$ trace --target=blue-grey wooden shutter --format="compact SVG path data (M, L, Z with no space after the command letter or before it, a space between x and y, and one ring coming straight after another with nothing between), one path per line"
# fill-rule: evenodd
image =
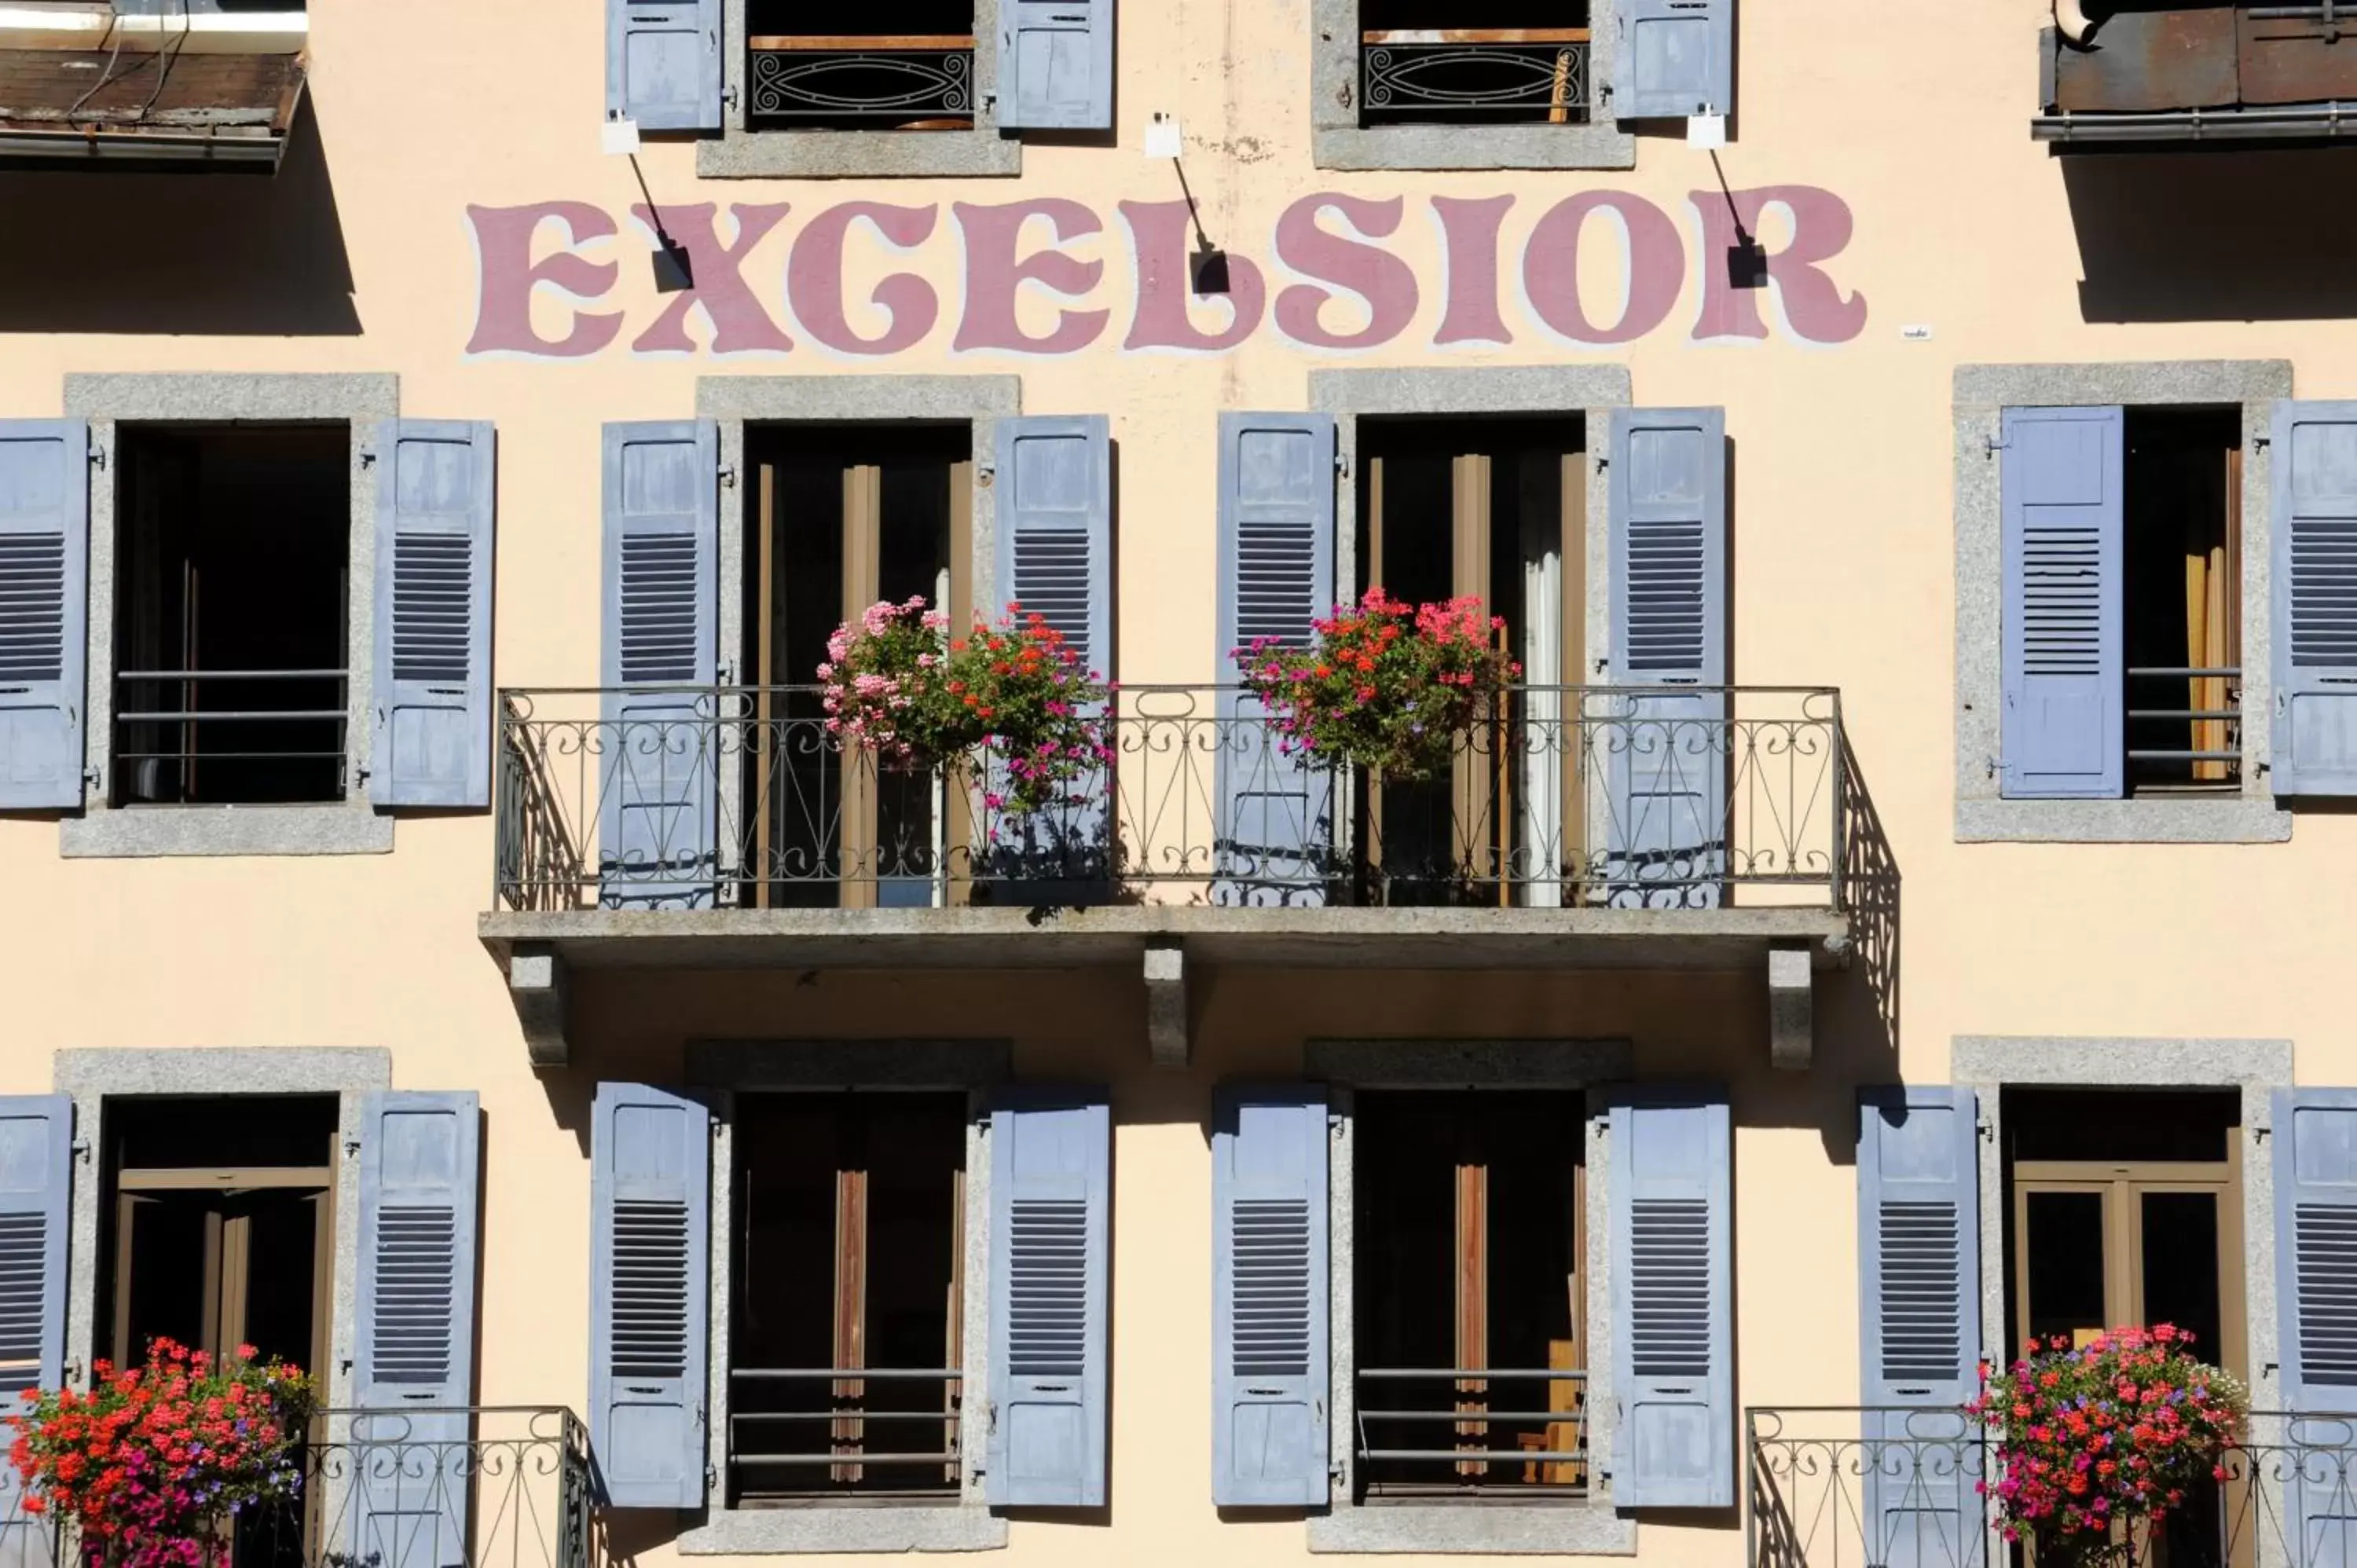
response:
M2011 407L2004 412L2001 454L2002 693L2000 793L2006 798L2119 798L2125 789L2125 647L2123 632L2124 409L2114 407Z
M72 1160L73 1102L65 1095L0 1097L0 1400L10 1412L21 1408L18 1395L26 1389L58 1389L62 1384L67 1305L67 1255ZM0 1559L18 1568L32 1568L53 1561L54 1526L44 1518L25 1515L23 1482L13 1466L0 1465Z
M476 1467L469 1453L478 1260L480 1114L476 1092L380 1091L364 1096L361 1116L354 1400L361 1413L354 1417L350 1544L355 1561L393 1568L458 1568L472 1561L468 1493Z
M76 420L0 420L0 810L77 809L83 804L89 478L89 438L86 422Z
M1328 1101L1323 1086L1223 1086L1216 1097L1213 1125L1214 1269L1213 1501L1220 1506L1319 1506L1329 1502Z
M1620 120L1731 114L1734 107L1735 0L1615 0L1619 31L1614 71L1613 114Z
M379 806L484 808L490 798L490 669L495 466L493 426L488 422L389 420L379 425L374 628L374 730L369 798Z
M1731 1355L1730 1120L1724 1090L1662 1087L1622 1090L1610 1107L1609 1202L1615 1388L1619 1412L1611 1481L1612 1502L1620 1508L1720 1508L1734 1504L1734 1400Z
M705 1500L709 1263L709 1111L697 1101L643 1084L599 1082L593 1108L590 1437L597 1477L606 1503L618 1508L698 1509Z
M2357 402L2283 402L2275 407L2272 448L2275 468L2271 548L2272 661L2275 703L2271 739L2271 784L2276 795L2357 796Z
M2272 1096L2276 1286L2282 1408L2293 1412L2346 1412L2357 1407L2357 1089L2277 1089ZM2258 1442L2281 1441L2293 1450L2267 1468L2285 1482L2284 1530L2290 1561L2302 1563L2341 1563L2346 1543L2357 1537L2357 1502L2350 1492L2347 1422L2305 1423L2287 1422L2281 1435L2256 1434Z
M721 749L716 690L717 427L713 421L610 423L604 427L604 630L601 682L605 690L598 752L601 902L609 908L709 908L714 903L717 871L717 757Z
M1616 695L1591 719L1584 744L1608 764L1607 874L1612 905L1625 907L1716 908L1729 862L1729 796L1727 468L1723 409L1620 409L1611 411L1607 476L1611 594L1610 675L1615 686L1650 689Z
M996 435L996 579L999 597L1041 616L1080 657L1083 667L1109 679L1113 675L1111 503L1109 421L1104 415L1042 415L999 419ZM1013 819L987 813L990 863L1029 882L1103 882L1110 869L1112 769L1102 767L1071 782L1068 791L1077 803Z
M1095 1507L1105 1496L1108 1262L1109 1112L1103 1090L1027 1087L1004 1092L991 1122L990 1343L985 1492L990 1504L1007 1507Z
M1979 1350L1977 1100L1971 1089L1915 1085L1862 1090L1858 1146L1862 1400L1867 1407L1859 1469L1864 1482L1867 1560L1891 1568L1946 1568L1976 1561L1983 1531L1976 1491L1978 1447L1959 1408L1975 1393Z
M643 130L720 130L723 85L722 0L606 0L608 26L607 118L632 120Z
M1243 673L1233 653L1265 638L1293 648L1309 645L1313 622L1333 605L1336 423L1329 413L1223 413L1220 416L1218 576L1217 726L1218 820L1214 825L1216 904L1322 906L1332 865L1333 768L1303 753L1286 754L1263 704L1236 685Z
M1113 126L1114 0L1001 0L999 122L1003 127L1046 129L1109 129Z

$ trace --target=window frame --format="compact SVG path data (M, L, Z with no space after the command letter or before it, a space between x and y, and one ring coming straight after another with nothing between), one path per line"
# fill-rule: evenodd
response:
M1306 1521L1311 1552L1410 1552L1437 1555L1483 1555L1502 1552L1634 1554L1638 1522L1613 1507L1609 1464L1617 1423L1612 1370L1614 1326L1609 1271L1609 1159L1600 1157L1609 1110L1599 1090L1634 1076L1633 1047L1627 1040L1310 1040L1305 1047L1306 1075L1329 1085L1329 1367L1331 1507ZM1586 1197L1582 1219L1589 1266L1585 1283L1589 1490L1584 1499L1475 1498L1436 1501L1359 1500L1355 1438L1355 1275L1354 1260L1356 1090L1482 1090L1544 1089L1587 1092Z
M870 1041L693 1041L688 1045L687 1082L709 1090L716 1126L711 1169L707 1468L716 1480L702 1522L682 1531L675 1544L682 1556L866 1552L960 1552L1004 1548L1007 1521L990 1510L984 1489L989 1428L971 1391L987 1390L989 1375L990 1165L988 1101L995 1087L1011 1077L1011 1044L1002 1040L898 1040ZM736 1103L737 1094L859 1091L871 1093L962 1091L968 1095L962 1367L969 1393L959 1429L960 1480L956 1496L891 1500L861 1497L817 1498L787 1509L726 1507L724 1447L729 1419Z
M384 854L393 849L393 819L376 811L368 789L373 737L376 520L379 481L373 447L379 424L399 415L398 377L389 373L72 373L64 378L63 413L89 422L95 470L90 489L85 723L87 799L83 811L59 820L59 853L66 857ZM278 805L112 806L118 468L117 424L216 424L231 421L273 424L328 424L347 426L350 530L346 594L346 791L342 801Z
M722 42L723 60L722 124L720 136L697 142L696 174L701 178L835 177L1014 177L1022 172L1022 145L1019 137L1003 133L998 122L1000 0L974 0L974 125L965 132L914 133L892 130L755 130L749 124L748 0L723 0Z
M2276 804L2267 775L2272 710L2270 561L2273 519L2271 431L2274 403L2294 394L2288 360L2158 360L2155 361L1958 365L1953 375L1955 663L1955 843L2282 843L2291 836L2291 815ZM2002 438L2005 410L2029 406L2111 406L2233 405L2241 409L2243 452L2241 793L2196 799L2128 796L2108 800L2010 800L2002 798Z
M1614 120L1607 90L1613 78L1618 30L1609 9L1613 0L1591 0L1588 102L1590 119L1585 125L1363 125L1360 118L1364 95L1361 62L1361 0L1313 0L1311 110L1313 166L1339 170L1629 169L1636 166L1636 139Z

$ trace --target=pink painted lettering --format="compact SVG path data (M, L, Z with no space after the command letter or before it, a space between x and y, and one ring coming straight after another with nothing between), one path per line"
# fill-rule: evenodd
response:
M726 246L716 235L715 203L666 208L661 214L664 231L688 254L692 286L672 296L662 314L630 344L637 353L692 353L694 346L684 328L690 310L700 304L712 328L711 350L716 355L789 352L791 339L775 324L740 274L745 257L786 217L789 204L732 205L737 242ZM652 230L656 218L643 203L633 208L634 216Z
M1780 204L1790 216L1792 234L1784 247L1764 257L1766 282L1774 284L1784 318L1793 333L1809 341L1827 345L1850 342L1863 331L1868 313L1865 297L1855 290L1846 296L1819 265L1845 250L1855 229L1847 204L1828 191L1806 186L1774 186L1732 193L1733 210L1727 194L1716 190L1693 192L1690 198L1702 221L1703 305L1692 337L1698 341L1718 338L1765 338L1769 334L1759 309L1759 286L1736 287L1738 218L1746 235L1756 236L1765 209Z
M1440 346L1469 342L1510 344L1513 338L1499 308L1499 238L1502 220L1515 200L1512 195L1476 199L1434 196L1430 202L1442 231L1444 264L1444 314L1433 341Z
M923 339L938 320L940 304L933 289L924 279L909 273L894 273L877 282L871 301L886 312L890 325L875 338L859 338L847 318L844 305L844 249L852 223L865 219L891 247L907 252L923 243L934 230L939 209L855 201L830 208L812 220L795 239L787 267L787 297L795 319L813 340L839 353L882 357L906 350Z
M1195 352L1218 352L1232 349L1257 329L1265 308L1265 288L1260 269L1241 253L1228 256L1230 291L1225 299L1230 317L1224 329L1207 333L1196 325L1189 309L1193 289L1189 271L1189 249L1191 223L1186 200L1160 202L1121 201L1118 209L1131 232L1136 264L1136 287L1133 318L1124 347L1128 349L1172 349Z
M1545 326L1565 338L1583 346L1628 343L1657 328L1666 318L1684 285L1684 245L1671 220L1652 203L1625 192L1585 191L1556 205L1540 219L1530 237L1523 257L1524 290L1533 309ZM1598 327L1590 318L1579 295L1578 248L1587 220L1600 209L1616 214L1626 240L1625 299L1616 322Z
M1070 354L1095 343L1110 319L1110 310L1060 310L1054 328L1040 337L1025 334L1017 319L1017 303L1026 283L1071 301L1083 298L1097 286L1104 272L1102 261L1082 261L1052 245L1022 257L1017 252L1024 227L1033 218L1046 219L1057 244L1103 232L1103 223L1093 211L1075 200L1045 198L998 205L953 204L952 210L963 236L965 256L964 302L953 346L958 352L987 350L1041 355Z
M1305 346L1340 349L1372 348L1395 338L1414 318L1419 298L1415 274L1405 261L1365 240L1332 233L1318 227L1318 213L1331 209L1361 235L1379 240L1398 231L1405 199L1372 200L1335 193L1318 193L1297 199L1280 216L1275 231L1277 260L1314 282L1289 285L1275 298L1274 320L1284 336ZM1320 311L1334 296L1334 287L1354 294L1365 302L1369 318L1362 328L1344 334L1332 331L1321 323Z
M575 252L575 246L616 235L616 223L603 209L584 202L553 201L510 208L467 207L479 263L478 318L465 351L470 355L514 354L554 359L576 359L594 355L610 344L622 329L621 313L575 311L567 334L554 340L538 336L532 324L532 300L543 285L578 305L600 299L613 287L619 270L618 263L594 262ZM565 227L565 247L535 261L533 256L533 239L542 223L552 220Z

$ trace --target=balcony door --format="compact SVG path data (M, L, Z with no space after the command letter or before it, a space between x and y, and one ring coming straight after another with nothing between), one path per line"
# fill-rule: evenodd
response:
M2194 1333L2194 1354L2247 1378L2241 1144L2222 1103L2233 1096L2062 1094L2035 1097L2030 1113L2040 1125L2014 1145L2041 1156L2075 1152L2085 1157L2016 1157L2011 1165L2011 1334L2016 1354L2029 1338L2083 1344L2110 1326L2168 1323ZM2247 1502L2219 1487L2198 1496L2165 1524L2150 1549L2150 1568L2241 1568L2250 1554ZM2074 1139L2062 1124L2074 1112L2086 1118Z
M1582 823L1575 720L1558 686L1577 684L1584 654L1585 468L1580 419L1362 420L1360 548L1361 591L1378 585L1409 605L1473 595L1507 624L1499 639L1532 685L1476 728L1444 779L1386 781L1363 790L1359 830L1367 901L1420 904L1467 902L1559 907L1576 878Z

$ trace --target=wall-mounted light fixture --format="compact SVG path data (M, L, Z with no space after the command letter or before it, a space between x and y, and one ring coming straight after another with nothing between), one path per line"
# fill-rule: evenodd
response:
M1178 116L1166 112L1154 112L1146 130L1145 151L1149 159L1168 158L1172 162L1194 229L1197 245L1189 259L1190 292L1197 296L1226 295L1230 291L1230 272L1227 254L1213 243L1203 228L1198 203L1188 182L1183 164L1183 130Z

